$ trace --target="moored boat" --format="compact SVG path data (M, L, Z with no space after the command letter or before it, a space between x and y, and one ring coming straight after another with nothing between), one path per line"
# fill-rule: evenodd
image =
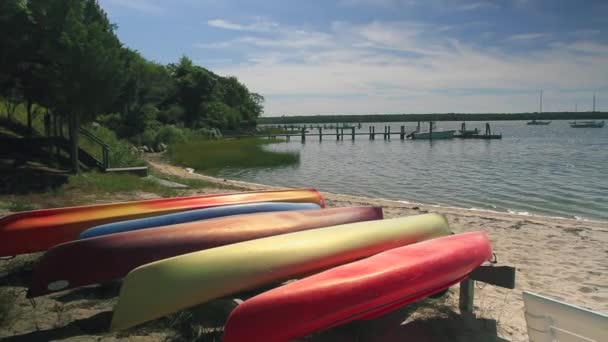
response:
M243 242L169 258L141 266L130 272L124 279L112 321L112 330L128 328L150 320L218 298L246 290L299 277L363 258L391 249L449 234L448 225L444 216L437 214L425 214L415 216L348 224L281 235Z
M13 214L0 218L0 256L9 256L42 251L59 244L77 239L81 232L91 227L107 223L173 213L183 211L231 204L263 202L283 202L316 203L324 207L324 201L320 193L312 188L308 190L279 190L237 193L219 194L138 201L71 207L27 211Z
M422 132L416 132L412 133L411 138L415 140L420 140L441 139L450 139L454 138L454 133L455 135L456 130L444 130L440 129L436 131Z
M418 300L442 291L466 278L475 268L491 258L491 248L486 234L482 232L467 233L438 238L390 250L365 259L337 267L262 293L241 303L230 315L226 324L223 341L227 342L246 341L248 336L254 336L261 341L273 342L286 341L305 336L316 331L323 330L358 319L367 319L374 318Z
M180 255L244 241L282 234L349 223L383 219L381 207L346 207L318 210L308 210L262 213L232 216L119 233L69 242L53 247L44 255L35 269L27 295L30 298L54 292L87 285L106 282L123 277L136 267L156 261Z
M531 121L527 122L527 125L547 125L551 123L551 121L542 121L534 119Z
M573 128L603 128L605 123L604 121L573 121L575 122L570 122L570 126Z

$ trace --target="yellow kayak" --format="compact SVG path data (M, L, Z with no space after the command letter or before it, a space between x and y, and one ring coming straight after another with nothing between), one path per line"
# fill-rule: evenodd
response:
M274 236L220 247L178 256L146 264L131 271L124 280L112 321L112 330L124 329L215 299L268 284L291 279L370 256L387 250L449 234L448 224L444 216L437 214L426 214L400 218L354 223Z

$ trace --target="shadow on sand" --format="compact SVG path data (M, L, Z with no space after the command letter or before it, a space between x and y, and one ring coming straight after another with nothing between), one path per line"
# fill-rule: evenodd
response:
M112 315L112 311L105 311L87 318L76 320L62 327L54 328L43 330L39 330L23 334L0 339L0 341L5 342L48 341L78 336L104 333L108 331L110 324Z
M305 342L332 342L345 341L368 342L393 342L414 341L437 342L469 341L474 342L507 342L509 341L498 337L496 320L462 316L448 307L443 307L439 315L433 315L427 318L419 318L403 325L404 320L411 314L412 310L407 308L402 309L369 321L357 321L342 325L298 341Z

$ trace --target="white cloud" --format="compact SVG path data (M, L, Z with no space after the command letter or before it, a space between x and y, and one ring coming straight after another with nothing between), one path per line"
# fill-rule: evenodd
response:
M536 40L538 39L550 37L550 35L546 33L524 33L526 34L521 34L513 35L509 37L509 40L516 41L527 41Z
M269 31L278 27L279 25L275 22L265 20L257 18L253 23L247 24L239 24L235 23L222 19L217 19L209 20L207 23L209 26L219 28L230 30L242 31L265 32Z
M141 12L153 14L157 14L162 12L166 9L160 5L163 2L156 0L104 0L99 2L103 5L104 2L108 2L111 4L127 8L133 10Z
M461 5L455 8L458 10L463 11L470 11L482 9L497 8L499 7L494 3L487 1L485 2L475 2Z
M305 30L296 27L280 26L269 36L246 35L227 42L199 45L206 48L225 49L244 54L246 62L219 67L216 71L223 75L235 75L248 86L266 97L266 115L347 113L462 112L535 111L537 107L537 90L543 88L549 94L552 90L562 92L551 101L547 98L547 103L553 110L570 109L580 96L579 89L607 88L608 70L608 46L584 40L567 43L554 44L527 54L508 54L499 50L475 46L451 37L434 26L413 22L373 22L365 24L334 22L326 32ZM514 39L540 39L540 33Z

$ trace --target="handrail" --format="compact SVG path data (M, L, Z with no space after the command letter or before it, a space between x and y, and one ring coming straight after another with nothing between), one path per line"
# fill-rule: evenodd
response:
M93 141L101 145L109 150L112 150L112 148L103 141L96 136L92 133L84 128L80 127L80 133L87 137Z

